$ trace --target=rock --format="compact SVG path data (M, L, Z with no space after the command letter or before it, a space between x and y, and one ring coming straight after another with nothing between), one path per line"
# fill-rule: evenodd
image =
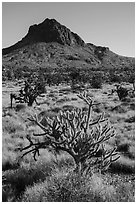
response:
M68 28L63 25L62 25L59 23L54 19L49 19L47 18L41 23L37 25L37 24L30 26L28 33L23 39L14 45L8 48L3 49L3 54L6 54L12 51L13 50L23 47L26 45L27 45L38 42L47 42L45 43L51 42L55 42L59 43L63 45L70 45L68 46L75 45L84 46L85 42L75 33L71 32Z
M49 19L47 18L41 23L37 25L30 26L29 31L24 40L29 39L29 42L57 42L64 45L71 45L76 44L82 46L84 45L84 41L76 34L72 32L66 27L57 22L55 19Z

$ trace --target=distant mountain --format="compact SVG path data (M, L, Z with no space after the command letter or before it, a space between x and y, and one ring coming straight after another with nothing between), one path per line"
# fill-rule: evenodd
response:
M132 73L134 73L135 59L131 57L124 57L116 54L111 51L107 47L97 46L91 43L85 43L77 34L72 32L66 27L57 22L55 19L50 19L46 18L42 23L35 25L30 26L29 30L26 36L22 40L11 46L2 50L3 68L3 74L8 70L13 70L13 76L17 70L21 72L24 67L30 69L37 69L44 68L46 73L47 68L52 69L58 70L63 69L67 70L72 69L90 70L94 69L103 71L116 69L120 71L127 69Z
M8 48L3 49L3 54L6 54L14 50L25 46L31 44L39 42L47 42L45 43L53 42L57 42L63 45L78 45L82 46L85 44L83 40L75 33L72 32L66 27L57 22L55 19L51 19L51 20L47 18L41 23L37 25L37 24L30 26L28 33L23 39L14 45Z

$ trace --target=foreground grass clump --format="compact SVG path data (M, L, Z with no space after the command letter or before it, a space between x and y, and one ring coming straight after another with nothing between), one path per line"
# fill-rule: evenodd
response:
M106 172L105 174L95 173L84 175L82 175L73 171L74 167L74 163L72 158L66 154L58 155L56 160L55 156L50 153L46 152L46 155L40 156L38 161L31 160L28 164L26 160L19 169L15 170L9 170L4 172L5 181L3 181L3 201L20 202L121 202L134 201L134 187L131 178L134 179L128 175L120 175L113 173Z
M104 183L103 182L102 178L97 175L87 176L82 176L73 172L60 171L57 171L49 177L43 182L35 184L31 187L28 187L25 192L21 199L22 202L86 202L91 201L89 202L95 201L93 202L113 201L115 194L115 190L113 186L111 185L108 186Z
M12 201L16 201L17 198L23 193L27 186L30 186L37 182L44 181L47 176L51 175L53 170L55 169L55 165L53 161L52 163L52 159L48 158L48 160L47 161L43 160L40 159L38 162L35 162L30 160L28 164L27 161L24 161L20 167L18 169L14 170L8 170L3 173L3 201L9 201L11 198L12 196ZM9 188L12 189L12 194L9 190ZM46 155L49 157L51 157L47 155L49 154Z
M41 152L41 156L40 156L38 161L34 161L31 156L32 155L27 155L22 161L18 167L19 168L13 169L13 168L6 171L3 171L3 194L2 192L3 197L3 201L7 202L8 201L16 201L25 190L28 186L32 186L34 183L41 182L45 181L47 177L51 176L56 169L58 169L58 171L62 171L62 169L72 169L74 165L72 158L65 154L58 155L57 158L50 152L49 153L46 149L45 151ZM15 162L14 165L15 167Z
M135 172L135 161L121 155L120 159L116 161L117 162L111 164L110 169L111 172L115 173L128 174L128 175L130 174L134 174Z
M22 131L26 128L25 127L18 119L19 118L9 117L5 117L4 119L3 117L2 124L3 132L5 132L10 133L8 134L14 133L18 131Z
M47 177L45 181L44 182L36 183L32 186L27 187L24 193L20 199L19 201L24 202L123 202L133 202L134 200L134 189L133 191L132 186L129 181L123 180L121 180L121 177L116 174L117 175L105 174L103 175L95 173L91 175L85 175L82 176L73 172L73 171L60 170L60 172L57 168L56 170L51 176Z

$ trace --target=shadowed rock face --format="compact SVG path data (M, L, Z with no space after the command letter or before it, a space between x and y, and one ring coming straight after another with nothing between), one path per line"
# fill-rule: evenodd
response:
M66 44L69 45L77 44L82 46L84 45L84 41L76 34L72 32L67 28L56 21L57 20L51 19L51 20L47 18L47 19L40 24L36 25L30 26L29 31L26 37L24 38L29 38L27 39L33 42L57 42L64 45Z
M28 33L23 39L14 45L8 48L3 49L3 54L6 54L16 49L23 47L23 46L38 42L47 42L45 43L51 42L55 42L59 43L63 45L70 45L68 46L75 45L84 46L85 43L84 42L77 34L72 32L66 27L57 22L55 19L49 19L47 18L41 23L37 25L37 24L30 26Z

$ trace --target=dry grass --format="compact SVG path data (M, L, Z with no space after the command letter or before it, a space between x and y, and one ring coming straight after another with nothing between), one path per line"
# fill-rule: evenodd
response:
M39 202L54 201L62 202L65 201L73 201L108 202L112 201L117 202L121 202L134 201L134 187L135 159L135 106L134 99L128 102L120 102L116 95L109 95L114 85L103 85L102 89L88 89L89 94L95 97L95 102L99 103L94 109L94 116L96 117L100 112L104 111L107 118L109 118L117 133L116 138L111 140L106 145L113 147L116 146L118 151L121 156L120 159L111 165L109 171L104 175L93 174L93 176L81 178L77 175L72 174L73 165L73 160L67 154L62 154L56 157L51 153L46 150L42 150L37 162L34 161L31 154L26 156L21 160L20 158L22 154L19 149L28 144L26 137L27 134L33 134L34 130L37 134L40 130L36 125L26 119L35 113L39 114L37 118L42 119L42 124L45 124L45 120L41 118L46 116L53 117L62 109L65 110L72 110L74 106L86 110L86 104L78 98L76 93L72 92L69 86L61 86L47 87L47 92L44 98L40 99L41 106L36 106L36 104L30 108L26 107L22 109L18 109L15 103L13 109L9 109L9 93L18 90L18 86L13 83L3 84L3 115L2 119L3 137L3 155L2 162L3 174L5 179L3 185L3 201ZM78 181L78 186L75 185Z
M58 171L54 173L43 182L35 184L31 187L28 187L24 193L24 194L21 199L21 201L26 202L56 202L86 202L90 201L90 202L94 201L98 202L102 201L102 202L107 200L109 201L113 201L112 194L115 194L115 190L112 185L108 187L108 186L104 184L102 179L96 175L92 175L90 178L86 177L82 177L79 175L75 174L71 172L59 171L61 172Z
M45 181L43 182L36 183L32 186L26 188L26 190L23 195L20 199L20 201L27 202L107 202L115 202L115 201L119 202L124 201L122 202L130 201L128 202L134 201L133 192L133 188L131 184L130 184L125 180L124 179L124 183L118 175L102 175L95 173L89 176L83 176L64 170L60 170L56 169L56 170L51 176L47 177ZM121 183L118 182L121 181Z

